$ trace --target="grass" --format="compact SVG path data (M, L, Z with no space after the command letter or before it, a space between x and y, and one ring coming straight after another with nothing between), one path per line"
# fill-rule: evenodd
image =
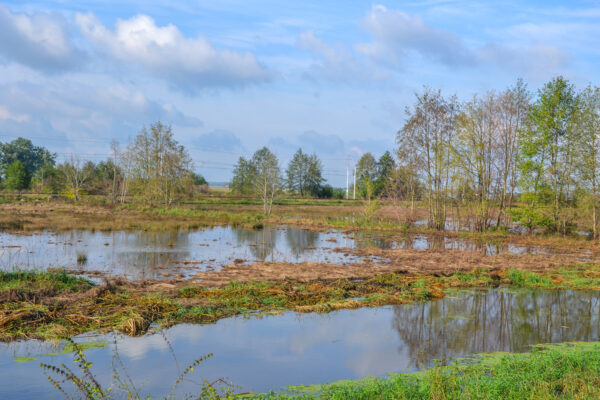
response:
M512 269L502 270L475 269L471 271L439 276L396 273L381 274L365 280L353 281L347 279L303 282L289 280L272 282L230 282L227 286L209 288L191 284L167 285L128 282L124 280L96 286L84 279L57 272L0 272L0 341L8 341L31 338L46 339L65 338L92 330L106 331L115 329L132 336L144 334L153 323L166 327L179 323L211 323L223 318L243 314L281 312L286 311L309 312L329 312L334 310L408 303L440 299L449 291L465 288L488 288L500 286L523 288L572 289L600 289L600 266L595 264L578 264L541 272L535 272Z
M324 385L290 388L287 392L277 393L254 394L246 397L267 400L304 399L326 399L330 400L345 399L409 399L413 400L482 399L583 399L600 398L600 342L537 346L531 353L513 354L504 353L485 355L475 362L458 362L452 365L438 365L418 373L406 374L395 374L382 378L369 378L353 381L344 381Z

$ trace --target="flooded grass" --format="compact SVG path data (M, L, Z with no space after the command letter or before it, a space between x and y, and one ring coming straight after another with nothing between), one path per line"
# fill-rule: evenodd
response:
M600 343L576 343L538 347L530 353L514 354L505 353L482 355L479 361L472 363L456 363L452 365L439 365L420 372L408 374L394 374L384 378L370 378L353 381L345 381L323 385L291 388L285 393L250 394L247 398L270 400L297 399L381 399L385 398L434 400L441 399L543 399L554 398L569 399L600 398Z
M125 280L115 280L103 285L94 285L88 281L62 273L40 272L0 272L0 322L0 341L35 338L44 339L64 338L90 331L106 331L115 329L132 336L144 334L153 323L165 327L180 323L211 323L230 316L266 312L281 312L291 310L301 312L328 312L336 310L410 303L444 298L445 291L461 288L488 288L502 286L524 288L585 289L600 289L600 266L595 264L578 264L540 272L511 269L502 270L479 269L442 275L420 275L401 273L387 273L360 280L339 279L301 282L292 280L235 282L219 287L204 287L198 284L182 283L160 283L156 281L129 282Z

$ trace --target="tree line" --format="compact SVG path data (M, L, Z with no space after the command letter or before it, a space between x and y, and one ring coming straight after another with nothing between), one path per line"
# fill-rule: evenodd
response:
M96 163L92 161L85 161L73 154L60 164L56 162L57 155L40 146L35 146L29 139L19 138L7 143L0 143L0 175L2 187L6 190L34 190L41 193L61 194L78 201L84 195L103 195L109 197L113 203L124 202L129 197L150 204L168 204L191 197L197 191L204 190L206 182L202 176L193 172L193 163L185 148L174 139L172 128L158 122L142 129L133 142L121 150L118 142L111 143L111 156L107 160Z
M454 207L456 216L463 210L467 210L473 229L480 231L508 224L515 219L528 228L543 228L550 231L568 233L574 226L575 219L582 216L591 218L594 237L598 237L598 208L600 204L600 89L590 85L580 90L560 75L548 82L534 94L529 91L525 83L520 80L510 88L500 92L490 91L481 95L477 94L467 101L459 102L455 96L444 97L439 90L427 88L416 95L415 104L406 109L407 121L397 134L397 150L398 170L390 182L390 186L400 190L400 198L405 199L422 198L428 206L428 226L441 230L445 228L449 210ZM518 197L520 207L513 207Z

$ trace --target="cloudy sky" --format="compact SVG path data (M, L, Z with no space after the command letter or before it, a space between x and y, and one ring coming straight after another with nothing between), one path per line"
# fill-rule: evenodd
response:
M248 156L265 144L275 151L284 165L298 147L319 154L325 165L325 176L335 187L345 184L345 168L368 150L377 156L394 147L395 132L403 125L405 107L411 104L415 93L426 84L465 99L477 92L505 89L521 76L534 90L559 73L578 85L600 84L600 1L389 1L380 4L362 1L303 1L191 0L187 2L127 0L94 0L0 1L0 142L24 136L57 152L60 160L73 152L94 160L106 159L112 138L125 145L144 125L160 120L173 126L177 140L188 147L198 170L210 181L227 181L238 156Z

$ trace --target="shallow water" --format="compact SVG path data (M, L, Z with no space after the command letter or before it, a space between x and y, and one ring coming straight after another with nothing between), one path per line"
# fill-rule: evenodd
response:
M507 252L514 254L534 253L551 254L553 250L539 246L521 246L510 243L503 244L479 242L453 237L417 235L400 236L384 232L362 231L347 233L334 230L318 232L285 226L270 227L260 230L251 230L225 226L192 231L167 232L123 231L104 232L90 231L45 232L31 235L0 233L0 270L63 268L85 271L99 271L105 274L122 276L131 279L155 279L179 277L188 278L200 271L219 270L222 266L237 262L248 264L266 261L298 263L303 262L327 263L345 265L366 260L348 253L333 251L337 247L352 248L415 249L419 250L448 249L475 252L491 255ZM387 260L369 256L374 263L382 263Z
M0 233L0 269L55 268L79 269L85 271L99 271L112 275L119 275L132 279L164 278L179 274L186 278L196 272L216 269L236 261L246 263L273 261L298 263L306 261L345 264L357 262L363 258L332 251L334 247L353 247L355 242L339 231L331 231L322 233L288 227L268 227L262 230L253 230L228 227L215 227L191 232L149 232L139 231L129 232L119 231L109 232L89 231L47 232L30 236L6 233ZM85 262L77 261L85 255Z
M240 387L238 391L264 391L289 385L312 384L371 376L383 376L390 372L405 372L417 370L421 365L431 365L434 359L469 356L476 353L502 351L513 352L527 351L532 344L573 341L596 341L600 339L600 292L564 291L513 292L500 290L485 292L462 292L439 301L420 304L340 311L327 314L297 314L291 312L276 316L225 319L211 325L179 325L164 331L167 342L159 333L136 338L118 336L118 352L134 382L143 382L141 391L159 397L168 393L177 376L177 363L182 369L199 356L213 351L214 356L199 367L191 378L196 381L226 377ZM0 345L0 398L20 399L39 398L60 398L43 376L38 362L73 365L70 355L43 355L57 350L55 345L33 341ZM85 351L102 383L110 381L113 335L96 337L78 337L77 341L104 340L110 343L105 347ZM187 381L184 389L189 393L199 386ZM15 362L18 357L34 357L38 359L30 362ZM169 342L177 358L176 364L170 349Z

